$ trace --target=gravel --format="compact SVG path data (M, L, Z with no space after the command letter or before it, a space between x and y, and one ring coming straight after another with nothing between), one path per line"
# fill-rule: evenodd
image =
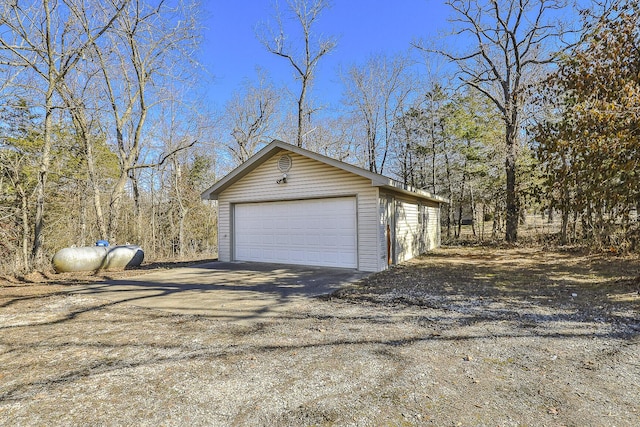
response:
M432 254L362 280L330 296L300 301L281 317L249 325L225 322L204 316L182 315L114 303L67 292L65 281L33 283L0 281L0 425L50 425L381 426L448 426L640 426L640 290L638 258L543 251L539 248L444 248Z

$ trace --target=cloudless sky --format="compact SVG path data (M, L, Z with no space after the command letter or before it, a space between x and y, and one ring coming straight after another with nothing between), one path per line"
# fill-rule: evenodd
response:
M450 9L440 0L333 0L332 7L324 11L312 29L317 34L337 38L337 46L333 52L320 60L311 96L323 105L336 106L340 101L342 89L338 74L340 67L346 68L355 64L362 64L373 54L383 53L391 55L408 51L411 41L421 38L433 38L450 27L446 19L450 14ZM213 78L212 82L207 84L207 93L212 109L222 108L234 91L240 90L244 81L257 81L256 66L265 71L277 87L285 85L296 93L300 85L294 79L293 69L287 60L269 53L257 39L255 29L260 22L273 20L273 0L211 0L204 2L205 12L205 31L201 61ZM281 9L286 6L286 0L279 0ZM284 25L295 25L294 21Z

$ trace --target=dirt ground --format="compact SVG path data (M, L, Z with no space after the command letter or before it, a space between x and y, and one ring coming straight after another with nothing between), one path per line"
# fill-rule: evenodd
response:
M490 249L492 248L445 248L393 269L369 277L331 296L302 301L283 317L251 325L234 324L202 316L180 315L115 303L68 292L80 280L102 280L100 276L31 275L27 281L0 281L0 425L42 425L383 426L640 426L640 263L638 258L551 251L534 248ZM107 273L112 279L141 272ZM170 267L158 264L145 270Z

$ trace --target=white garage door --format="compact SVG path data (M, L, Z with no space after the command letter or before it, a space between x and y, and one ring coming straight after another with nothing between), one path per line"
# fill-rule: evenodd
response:
M237 204L234 209L235 253L235 260L353 268L357 268L356 202L354 197L337 198L279 202Z

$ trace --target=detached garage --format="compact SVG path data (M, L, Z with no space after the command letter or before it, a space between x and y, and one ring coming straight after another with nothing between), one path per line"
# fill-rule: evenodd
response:
M389 178L280 141L275 140L203 193L203 199L218 200L218 220L219 260L224 261L248 261L350 268L366 271L378 271L386 269L388 265L404 261L440 245L440 204L447 201L422 191L404 188L402 184Z

